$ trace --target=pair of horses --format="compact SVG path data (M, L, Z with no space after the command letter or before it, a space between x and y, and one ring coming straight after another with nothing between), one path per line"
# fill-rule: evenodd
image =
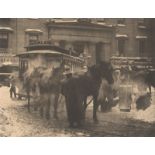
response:
M24 89L26 90L28 101L28 111L30 111L30 101L31 97L33 98L32 102L34 102L35 108L40 110L40 114L43 118L45 112L45 115L48 120L50 117L51 102L54 107L54 118L57 118L57 114L58 102L60 91L61 89L60 82L62 78L62 74L64 70L64 65L62 64L57 68L38 67L35 68L31 71L27 70L24 75Z
M87 105L87 97L92 95L93 99L93 118L94 122L98 122L97 115L97 110L100 102L105 100L105 96L104 91L108 91L107 90L103 90L104 80L106 80L110 86L114 82L113 77L113 69L111 64L107 62L100 62L100 63L89 68L87 72L84 75L76 76L69 78L62 84L62 93L65 97L66 101L67 113L69 122L71 127L74 127L75 125L80 126L84 119Z
M105 101L105 92L108 90L102 90L106 87L103 87L104 83L104 81L107 81L109 85L114 83L113 76L113 69L111 64L107 62L100 62L100 63L93 66L89 67L88 71L84 74L75 76L68 76L68 78L63 79L64 65L63 63L59 68L52 70L49 71L50 76L49 74L46 78L45 73L46 68L41 68L38 74L37 71L34 71L35 75L31 74L26 80L25 86L27 91L28 99L28 109L30 109L30 93L34 88L35 84L38 83L40 90L40 101L38 101L40 106L40 112L42 116L44 106L45 104L43 103L46 99L46 117L49 118L50 116L50 109L51 103L50 98L52 94L54 97L54 117L58 118L57 117L57 112L59 95L62 94L64 95L66 101L66 105L68 120L71 127L73 127L76 123L79 127L80 126L85 117L85 114L87 106L87 97L92 95L93 99L93 119L96 123L98 121L97 116L97 110L100 102Z

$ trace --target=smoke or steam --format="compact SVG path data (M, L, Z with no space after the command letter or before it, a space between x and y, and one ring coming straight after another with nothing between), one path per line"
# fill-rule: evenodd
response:
M141 105L136 107L138 108L136 109L142 109L146 110L152 104L150 104L151 102L146 103L147 101L146 102L147 98L149 101L149 97L145 96L149 90L148 91L148 86L146 83L146 77L148 73L147 71L143 70L139 70L133 71L135 70L129 70L124 69L120 70L116 70L114 73L114 81L113 89L114 89L119 92L119 100L120 98L119 104L125 106L125 104L129 106L134 102L136 105L136 102L140 96L144 96L146 97L142 98L138 101L138 105ZM130 85L130 89L129 87ZM142 102L144 103L141 103Z

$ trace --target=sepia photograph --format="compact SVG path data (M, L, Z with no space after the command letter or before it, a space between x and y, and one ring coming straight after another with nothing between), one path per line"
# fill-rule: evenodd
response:
M155 137L155 43L155 18L0 18L0 137Z

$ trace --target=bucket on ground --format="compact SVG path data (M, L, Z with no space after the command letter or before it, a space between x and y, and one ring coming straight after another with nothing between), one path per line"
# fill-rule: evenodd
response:
M130 112L131 108L132 98L131 99L132 89L132 85L128 85L124 84L125 85L120 85L119 92L119 96L120 100L119 101L119 107L120 111L126 112Z

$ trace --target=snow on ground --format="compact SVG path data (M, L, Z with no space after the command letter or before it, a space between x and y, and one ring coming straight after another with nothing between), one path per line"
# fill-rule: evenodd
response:
M47 121L44 119L40 118L38 112L36 112L28 113L26 106L26 101L19 101L15 99L10 99L9 95L9 91L8 87L1 87L0 90L0 136L50 136L71 136L82 135L82 133L78 132L75 134L68 131L65 131L65 124L62 130L55 127L56 125L57 124L61 124L58 126L61 126L63 120L58 121L54 120ZM66 125L67 127L67 121L65 121Z
M48 121L45 119L40 117L39 112L32 109L31 113L28 112L26 105L27 105L26 101L21 101L14 99L10 99L9 94L9 87L1 87L0 90L0 136L32 136L30 137L39 136L57 136L61 137L70 136L124 136L155 136L155 105L154 101L155 95L153 95L152 104L149 108L144 111L137 111L134 105L132 105L131 112L120 112L119 106L114 107L111 112L103 113L98 110L98 115L99 123L94 125L92 118L92 105L89 106L87 110L85 124L82 128L78 129L72 129L68 128L68 124L66 114L65 107L63 101L60 105L59 114L59 121L52 118Z

